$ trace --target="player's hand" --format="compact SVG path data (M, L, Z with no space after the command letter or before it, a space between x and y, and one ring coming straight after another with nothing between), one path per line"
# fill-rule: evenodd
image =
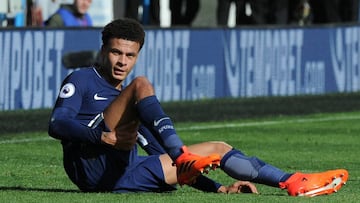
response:
M221 186L218 190L219 193L253 193L258 194L258 192L256 186L252 183L248 181L237 181L231 185L226 187L227 186Z
M258 192L256 186L252 183L248 181L238 181L232 184L233 185L228 186L228 193L253 193L258 194Z
M112 146L115 146L117 141L117 139L115 131L108 132L104 132L103 130L101 137L101 141L105 144Z
M101 136L102 142L103 142L117 149L122 150L131 150L134 146L136 144L137 138L137 133L139 122L135 121L129 123L120 125L114 130L110 132L103 132L102 137Z
M139 125L139 122L137 121L133 121L126 124L124 124L117 126L115 130L117 139L117 141L115 145L115 148L122 150L130 150L133 148L137 141L137 133Z

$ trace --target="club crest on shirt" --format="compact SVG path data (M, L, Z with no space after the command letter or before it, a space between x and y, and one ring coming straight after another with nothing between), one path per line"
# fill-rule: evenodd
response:
M72 83L68 83L64 85L61 89L59 96L61 98L68 98L72 96L75 92L75 87Z

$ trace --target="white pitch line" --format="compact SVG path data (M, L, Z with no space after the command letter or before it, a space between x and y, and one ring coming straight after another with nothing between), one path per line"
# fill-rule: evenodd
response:
M207 129L232 128L236 128L254 126L275 125L277 125L289 123L299 123L320 122L332 121L347 120L355 120L360 119L360 115L357 115L353 116L340 116L334 117L334 116L319 118L315 118L293 119L288 120L272 121L266 121L250 122L240 123L220 124L200 125L180 128L180 127L176 128L177 131L202 130ZM5 144L24 143L40 141L47 141L52 140L56 141L55 139L48 137L44 137L42 138L35 138L17 139L0 141L0 144Z
M49 137L44 137L42 138L32 138L20 139L16 139L8 140L0 141L0 144L9 144L24 143L34 142L41 141L55 140Z
M229 128L235 128L253 126L274 125L284 124L289 123L299 123L320 122L332 121L345 120L355 120L360 119L360 115L356 116L344 116L320 118L314 118L294 119L287 120L273 121L263 121L251 122L239 123L235 123L225 124L227 123L222 124L204 125L193 126L181 128L176 128L177 131L198 130L210 129Z

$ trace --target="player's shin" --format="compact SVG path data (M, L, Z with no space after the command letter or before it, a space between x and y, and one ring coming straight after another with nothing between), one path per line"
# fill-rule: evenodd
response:
M174 128L174 126L170 118L166 115L161 106L157 98L153 95L145 98L139 101L137 105L137 108L140 119L144 124L146 126L151 129L155 132L155 136L159 142L164 148L173 161L182 154L181 148L183 145L183 143L178 136Z
M255 157L250 157L246 156L241 152L234 149L229 152L225 154L221 161L221 168L230 176L236 179L241 180L245 180L250 181L255 183L259 183L275 187L279 187L279 183L287 179L291 174L286 173L279 169L271 165L266 163L259 159Z

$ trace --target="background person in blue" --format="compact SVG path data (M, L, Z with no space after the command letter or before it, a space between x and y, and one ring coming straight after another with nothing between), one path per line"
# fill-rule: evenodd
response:
M92 0L74 0L73 4L64 4L60 5L60 8L51 16L44 23L45 26L54 27L77 26L82 27L92 26L93 25L92 20L90 16L87 12L91 5L92 1Z
M49 123L49 135L61 141L63 149L63 161L65 170L70 179L83 191L105 192L161 192L174 190L176 183L189 185L193 187L207 192L238 193L243 191L257 193L256 187L249 181L288 190L289 195L304 195L313 196L332 193L340 189L348 177L348 172L343 169L335 170L312 174L294 173L287 173L255 157L249 157L224 142L206 142L186 147L179 138L170 119L162 109L155 95L153 87L145 77L141 76L135 78L128 86L124 87L123 82L134 66L144 42L145 32L137 21L129 19L117 19L106 25L102 32L102 44L98 63L94 67L84 68L73 72L64 80ZM224 172L238 181L231 185L226 187L204 176L200 172L210 170L219 164ZM136 142L150 155L148 156L138 156ZM335 178L336 184L332 184Z

